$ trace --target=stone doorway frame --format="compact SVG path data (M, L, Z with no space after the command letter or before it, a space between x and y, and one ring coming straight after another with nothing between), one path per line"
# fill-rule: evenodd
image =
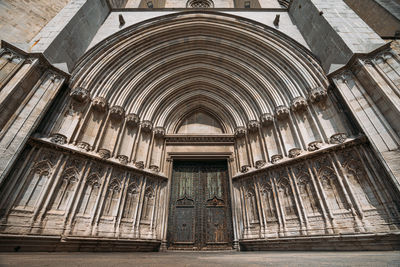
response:
M167 203L165 203L165 214L163 219L164 223L163 232L163 238L161 244L160 251L168 251L167 240L167 233L168 225L169 209L171 194L171 184L172 180L173 164L174 160L211 160L215 159L220 160L226 160L227 162L228 178L229 182L230 206L232 219L233 249L239 250L239 242L238 237L236 215L234 207L233 208L234 202L233 188L232 177L232 165L234 161L232 152L207 153L199 152L195 153L191 152L190 153L176 152L169 152L166 159L167 163L168 173Z

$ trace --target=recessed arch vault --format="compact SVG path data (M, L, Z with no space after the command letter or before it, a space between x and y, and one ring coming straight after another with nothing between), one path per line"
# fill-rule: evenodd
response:
M199 107L200 102L207 109L220 114L218 116L225 119L230 133L236 128L247 125L249 121L258 120L261 115L267 113L273 114L278 106L290 106L294 99L301 97L306 98L311 90L318 87L327 88L328 82L318 62L308 50L289 37L274 29L250 20L215 12L198 12L194 11L168 15L149 20L129 27L107 38L88 51L77 64L72 75L71 84L73 88L82 87L88 90L92 98L103 97L109 106L121 106L127 114L136 113L141 120L151 121L158 127L170 128L168 124L175 124L171 118L178 120L176 111L186 105ZM198 104L190 104L197 99Z

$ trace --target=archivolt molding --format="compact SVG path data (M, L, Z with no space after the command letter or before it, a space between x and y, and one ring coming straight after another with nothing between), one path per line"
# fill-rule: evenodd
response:
M167 145L174 143L188 143L191 139L198 143L225 144L230 146L234 160L232 173L253 171L318 150L324 146L333 144L330 139L340 133L346 138L351 136L347 130L346 120L328 96L327 88L328 82L319 64L309 51L280 32L253 22L222 14L201 11L182 13L160 17L128 28L110 37L90 50L76 66L70 85L72 89L66 110L53 126L45 126L53 143L80 149L103 159L113 161L136 168L155 171L162 173L166 171ZM201 134L191 133L189 139L178 134L178 127L187 116L194 112L206 112L220 123L224 137L209 137L213 133ZM225 138L234 138L234 143L227 142Z
M309 52L294 41L275 30L231 16L210 12L189 12L165 16L132 26L110 37L89 51L78 63L73 74L72 83L73 88L80 86L88 89L93 97L100 96L107 98L111 107L115 105L122 106L129 113L135 113L144 119L151 120L158 126L169 127L164 124L169 113L159 107L162 102L166 107L177 101L175 95L179 95L187 101L192 90L198 90L196 83L201 82L213 89L200 93L217 101L224 107L241 111L232 128L246 125L248 121L257 119L261 114L272 112L277 106L284 105L289 106L293 99L300 96L307 97L308 91L317 87L327 88L327 81L318 63ZM224 95L225 103L216 97L216 91Z

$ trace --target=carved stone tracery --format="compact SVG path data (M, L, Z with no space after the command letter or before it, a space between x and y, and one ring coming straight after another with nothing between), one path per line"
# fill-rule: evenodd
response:
M296 112L298 112L305 111L307 109L308 103L307 105L307 100L303 97L299 96L299 97L294 98L291 105L291 109Z
M66 143L67 141L67 137L61 134L56 133L52 135L51 134L50 140L51 142L62 145Z
M153 123L150 121L146 120L141 122L141 127L144 132L151 132L151 131L153 127Z
M90 98L90 92L86 89L82 87L76 87L71 91L70 95L73 99L79 103L86 103Z
M333 144L340 144L344 143L347 139L347 135L344 133L337 133L333 135L330 138L330 143Z
M310 97L311 102L319 102L327 98L327 90L322 87L317 87L313 89L312 89L309 94L309 99Z
M249 131L249 132L253 132L257 131L260 127L260 123L256 120L252 120L248 122L248 126L247 127Z
M245 127L237 127L235 130L235 137L240 138L245 136L247 132Z
M125 113L124 109L120 106L112 106L110 110L110 118L114 120L119 121L123 119L125 114Z
M108 106L107 100L103 97L95 97L92 101L93 108L97 111L100 112L105 112L107 110Z
M265 113L260 116L260 120L263 126L268 126L272 124L273 124L274 120L274 116L272 114L268 113Z
M288 117L290 113L290 111L288 107L281 105L283 106L280 106L276 107L275 112L277 119L282 120Z
M133 128L137 126L139 124L140 120L139 116L137 114L131 113L126 116L126 122L127 126Z

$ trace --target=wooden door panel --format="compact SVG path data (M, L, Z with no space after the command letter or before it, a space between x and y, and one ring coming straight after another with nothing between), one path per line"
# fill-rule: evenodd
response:
M175 227L174 232L176 233L174 242L179 243L183 243L194 244L195 240L194 238L195 228L195 224L193 219L194 217L193 215L194 209L189 207L177 207L176 210L176 216Z
M173 173L171 184L171 194L168 232L169 248L205 249L219 247L227 247L231 245L231 217L229 195L229 185L226 162L218 161L210 161L206 162L174 162Z
M226 223L226 216L225 209L222 207L207 207L207 216L206 239L206 244L214 244L212 245L224 243L223 244L229 243L228 242L227 230Z

